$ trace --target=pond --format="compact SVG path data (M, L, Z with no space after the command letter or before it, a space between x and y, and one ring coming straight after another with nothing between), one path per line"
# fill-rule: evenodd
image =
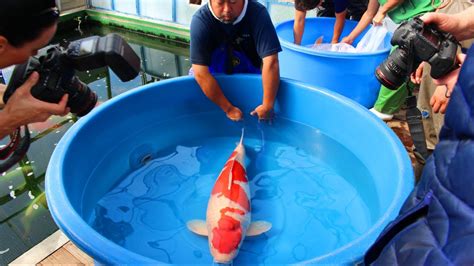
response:
M55 116L42 123L36 123L29 126L32 138L32 143L24 159L5 173L0 173L0 240L0 265L7 264L46 238L58 229L49 213L44 191L45 172L51 155L56 145L67 130L77 121L78 117L71 114L64 117ZM57 34L52 44L64 43L93 35L103 36L114 31L121 35L141 58L142 71L136 78L128 82L121 82L115 74L107 67L76 73L78 77L84 82L97 94L99 102L104 102L124 92L135 88L141 85L187 74L190 67L188 45L176 43L154 37L105 26L84 25L80 28ZM0 142L3 145L7 143L7 138Z

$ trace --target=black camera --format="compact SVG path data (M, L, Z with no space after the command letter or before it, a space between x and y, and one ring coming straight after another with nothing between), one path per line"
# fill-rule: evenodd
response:
M456 56L459 43L451 34L440 31L431 25L425 25L420 18L416 17L411 20L404 22L395 30L390 44L398 46L383 63L378 66L375 72L376 76L380 83L390 89L395 90L403 84L408 78L418 67L422 61L428 62L431 66L431 71L430 73L433 78L440 78L458 67Z
M79 116L83 116L90 112L95 106L97 101L97 95L84 83L75 75L75 70L83 71L108 66L113 70L122 81L128 81L134 78L138 75L140 68L140 59L126 41L116 34L110 34L104 37L93 36L75 41L70 43L66 50L58 45L53 46L47 50L46 54L39 57L31 57L28 62L15 67L3 98L5 103L18 87L23 84L33 71L37 71L40 77L38 82L31 90L32 95L36 98L43 101L54 103L58 103L65 93L69 94L67 106L71 108L71 112Z

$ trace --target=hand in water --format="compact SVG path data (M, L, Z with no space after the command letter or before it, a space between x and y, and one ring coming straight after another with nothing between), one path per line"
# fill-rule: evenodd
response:
M254 116L258 116L259 120L267 120L271 121L273 117L273 108L268 106L262 105L260 105L256 107L250 114Z
M242 120L243 115L240 109L234 106L231 106L227 112L226 111L226 116L233 121L238 121Z
M354 41L351 37L347 36L343 38L342 37L341 43L346 43L352 45L353 41Z

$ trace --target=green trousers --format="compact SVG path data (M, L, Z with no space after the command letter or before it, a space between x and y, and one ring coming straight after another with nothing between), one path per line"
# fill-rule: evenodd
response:
M408 95L408 90L405 83L396 90L391 90L382 85L380 89L378 97L374 105L374 109L382 113L387 114L393 114L397 112L401 107L404 103L406 98Z
M405 82L396 90L391 90L386 87L382 85L379 91L378 97L374 105L374 109L382 113L387 114L393 114L397 112L401 107L404 103L406 98L408 95L408 91ZM398 47L396 46L392 48L390 54Z

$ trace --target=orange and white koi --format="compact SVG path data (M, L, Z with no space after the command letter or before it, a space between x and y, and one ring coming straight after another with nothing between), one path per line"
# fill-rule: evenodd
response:
M258 235L266 232L271 229L271 224L263 221L251 222L251 208L249 184L244 165L245 151L243 143L243 131L242 133L241 140L224 166L212 190L207 209L206 221L198 220L192 220L187 223L188 229L196 234L208 237L210 250L215 262L220 263L230 264L237 255L245 237Z

